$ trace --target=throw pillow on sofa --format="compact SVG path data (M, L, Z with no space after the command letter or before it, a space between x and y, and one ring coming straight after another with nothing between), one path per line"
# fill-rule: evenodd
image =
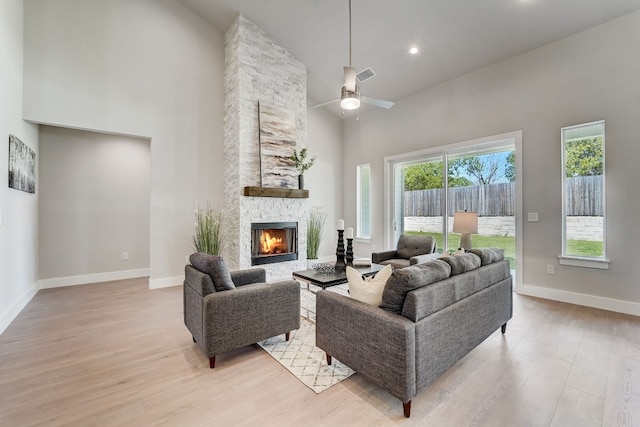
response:
M382 294L386 283L393 271L391 266L387 265L376 273L374 277L368 277L363 279L362 275L355 269L349 266L346 267L346 273L349 289L349 293L352 298L371 305L379 306L382 299Z
M380 307L386 310L401 314L404 303L407 293L413 290L447 278L448 278L451 272L451 267L445 262L439 259L415 265L401 269L394 270L385 287L383 293Z
M235 289L230 273L222 257L199 252L191 255L189 259L192 266L201 271L210 275L212 279L215 289L218 292Z

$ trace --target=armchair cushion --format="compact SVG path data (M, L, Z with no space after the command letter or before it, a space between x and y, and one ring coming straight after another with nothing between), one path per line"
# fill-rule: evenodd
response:
M434 252L435 248L435 241L433 237L424 235L416 236L406 235L402 234L399 239L397 246L397 252L398 258L408 259L415 256Z
M389 265L393 267L395 269L399 269L407 267L411 265L410 260L406 259L396 258L390 258L392 259L387 259L383 261L378 262L378 264L385 265Z
M197 269L211 276L216 291L218 292L236 289L230 273L222 257L198 252L190 255L190 263Z
M266 272L264 268L249 268L251 269L232 271L230 273L231 277L235 286L237 287L249 284L255 283L266 282Z

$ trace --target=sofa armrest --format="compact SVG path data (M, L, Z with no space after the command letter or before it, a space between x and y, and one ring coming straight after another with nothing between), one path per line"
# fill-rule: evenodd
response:
M230 272L231 276L233 282L236 287L241 286L248 284L266 282L266 271L262 268L253 268L249 269L234 271Z
M388 251L387 251L372 253L372 262L375 263L379 263L383 261L395 258L397 258L397 251L395 250L390 250Z
M404 402L409 401L416 394L415 351L415 324L402 316L330 291L319 291L316 296L316 346L365 377L384 388Z
M300 286L298 282L293 280L280 281L282 282L249 284L241 286L234 290L213 293L205 296L203 311L204 337L207 344L207 352L209 356L219 354L241 346L252 344L274 336L300 328Z

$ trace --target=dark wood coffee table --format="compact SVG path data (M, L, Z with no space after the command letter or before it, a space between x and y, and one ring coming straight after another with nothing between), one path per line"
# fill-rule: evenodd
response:
M317 272L313 269L306 269L308 270L298 271L292 273L293 278L304 282L308 284L312 284L319 287L324 290L329 287L345 283L347 283L346 271L344 270L337 271L333 273L321 273ZM377 264L371 264L371 266L365 267L356 267L355 269L363 276L371 276L382 269L385 266Z

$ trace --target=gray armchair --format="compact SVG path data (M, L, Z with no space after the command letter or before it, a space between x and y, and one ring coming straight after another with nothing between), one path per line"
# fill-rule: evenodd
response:
M435 240L432 236L420 235L416 236L403 234L399 238L396 251L394 250L372 253L372 262L378 264L387 265L391 265L395 268L402 268L410 266L408 265L420 264L432 259L432 256L424 256L435 253L436 249L436 244Z
M185 278L183 291L184 321L194 340L209 359L211 369L215 367L215 357L220 354L282 334L289 340L290 331L300 328L300 284L294 280L266 283L265 269L259 268L228 272L221 257L198 253L191 256L191 265L185 265Z

